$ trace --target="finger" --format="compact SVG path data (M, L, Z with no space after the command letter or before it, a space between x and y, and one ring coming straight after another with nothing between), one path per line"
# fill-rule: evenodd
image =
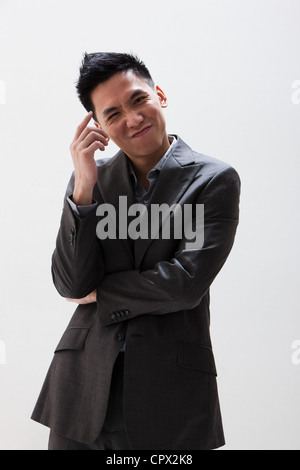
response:
M83 131L77 140L79 142L86 138L85 137L91 133L95 133L100 135L98 136L103 136L105 140L109 141L109 137L107 133L101 128L99 128L87 126Z
M95 141L101 142L104 146L108 146L108 139L101 133L95 131L95 130L91 130L93 131L88 132L83 139L77 146L78 150L80 150L84 149L88 147ZM82 139L84 132L78 141L79 142L81 138Z
M106 150L105 149L105 147L103 143L99 141L94 141L93 143L86 148L81 151L82 155L87 157L88 156L94 154L98 149L102 151Z
M73 146L74 145L78 148L83 148L89 145L92 141L96 139L101 141L104 145L108 145L109 139L106 132L101 129L100 129L93 127L86 127L81 134L77 140L72 142Z
M91 110L86 116L82 122L81 122L77 128L74 138L74 141L78 139L83 131L87 126L91 119L93 115L93 113Z

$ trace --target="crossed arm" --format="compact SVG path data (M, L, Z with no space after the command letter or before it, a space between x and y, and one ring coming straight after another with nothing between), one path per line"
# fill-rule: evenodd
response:
M101 265L100 245L95 235L95 224L90 222L94 216L78 221L77 236L77 247L70 256L70 250L62 248L61 241L66 240L66 236L60 236L53 261L54 282L62 295L79 304L97 302L101 320L107 326L123 319L112 314L123 309L130 311L130 318L143 314L165 314L192 308L198 305L228 257L232 247L238 222L240 183L237 173L230 167L214 176L199 194L197 202L205 205L205 227L204 246L199 250L185 250L186 239L181 240L172 259L159 262L151 269L143 271L135 270L106 274ZM64 278L67 271L70 277Z

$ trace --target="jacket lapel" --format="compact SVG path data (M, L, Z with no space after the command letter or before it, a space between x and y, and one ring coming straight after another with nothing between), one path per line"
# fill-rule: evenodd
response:
M115 156L108 160L108 162L98 167L98 187L104 202L104 203L113 205L116 212L116 226L117 238L121 239L129 253L134 264L134 258L132 242L127 236L122 229L120 231L119 222L120 212L128 211L128 207L133 204L134 204L135 200L132 183L130 177L127 158L125 154L120 150ZM126 205L119 206L120 196L126 197ZM123 213L122 217L126 219L128 215ZM125 198L123 200L125 203Z
M128 208L135 203L135 198L132 183L129 172L128 163L126 156L121 150L115 156L108 160L108 162L98 167L98 187L104 202L114 206L116 213L116 224L117 238L121 238L125 245L134 263L136 269L138 269L143 259L153 240L150 236L146 239L138 239L134 241L135 254L132 253L133 242L129 239L128 235L124 238L120 229L119 222L120 211L128 211ZM148 204L148 211L145 211L144 217L148 217L152 204L166 204L170 206L177 203L193 180L196 174L199 169L198 165L194 165L193 151L177 136L178 141L174 149L170 154L165 163L161 171ZM119 206L120 196L126 196L127 205ZM123 215L128 221L128 213Z
M148 213L151 209L151 204L167 204L169 207L178 202L193 180L196 174L199 169L199 165L194 165L195 160L191 148L187 145L177 136L178 141L174 149L167 159L162 169L155 186L148 205ZM149 238L147 239L139 239L135 241L135 265L137 269L140 265L143 258L154 240ZM161 222L158 227L161 228L162 222Z

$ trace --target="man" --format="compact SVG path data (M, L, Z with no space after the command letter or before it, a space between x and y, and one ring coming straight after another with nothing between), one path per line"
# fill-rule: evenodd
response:
M79 98L89 113L78 127L70 148L75 169L67 189L57 242L52 261L52 273L55 286L61 295L79 304L57 348L32 418L51 428L49 446L51 450L157 449L208 450L225 445L216 381L216 370L210 337L209 287L225 262L232 247L238 222L240 181L236 171L225 163L193 151L177 136L167 134L163 109L168 105L164 91L155 86L147 67L137 58L128 54L108 53L85 54L77 86ZM121 149L113 158L94 161L94 154L97 149L104 151L110 139ZM169 216L164 219L150 216L150 209L164 205L170 208ZM191 245L191 232L196 236L202 226L199 208L204 207L204 230L202 239ZM168 237L162 236L166 219L171 229ZM188 217L177 218L180 210L189 209ZM87 126L93 115L96 127ZM142 216L134 220L138 208ZM158 221L158 230L151 230ZM125 220L125 206L129 210Z

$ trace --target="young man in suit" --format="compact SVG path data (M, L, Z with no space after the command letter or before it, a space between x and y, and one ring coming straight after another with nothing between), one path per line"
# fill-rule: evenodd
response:
M155 85L145 64L132 55L113 53L85 54L81 68L77 88L80 100L89 113L78 127L70 148L75 169L68 186L52 264L53 281L60 295L77 302L78 306L58 346L33 414L32 418L50 428L49 450L154 449L185 450L212 449L225 445L216 381L216 370L210 337L209 288L230 253L238 224L240 184L239 176L231 166L218 160L195 152L177 136L167 134L163 109L167 106L167 99L163 91ZM94 154L97 149L104 151L110 139L121 149L116 156L95 161ZM170 209L165 220L149 212L157 207ZM87 125L93 116L96 128ZM196 241L191 244L191 234L195 235ZM204 220L199 216L204 206ZM167 220L169 231L163 232ZM188 208L187 217L182 212Z

